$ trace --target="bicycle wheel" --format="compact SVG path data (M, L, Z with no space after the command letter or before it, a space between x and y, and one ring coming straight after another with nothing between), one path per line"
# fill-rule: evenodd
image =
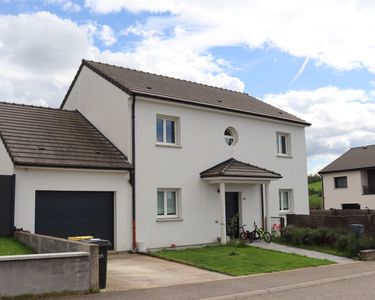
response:
M248 240L248 236L245 232L241 232L240 235L240 239L246 242Z
M272 237L270 233L269 232L265 232L264 235L264 241L268 243L270 243L272 241Z
M248 235L249 242L252 243L254 240L255 239L254 232L250 232Z

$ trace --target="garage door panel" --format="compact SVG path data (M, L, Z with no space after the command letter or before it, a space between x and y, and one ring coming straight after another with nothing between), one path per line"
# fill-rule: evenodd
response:
M69 236L86 235L92 235L96 237L110 240L113 244L113 217L114 213L113 192L76 192L54 191L36 191L35 228L36 233L65 238Z

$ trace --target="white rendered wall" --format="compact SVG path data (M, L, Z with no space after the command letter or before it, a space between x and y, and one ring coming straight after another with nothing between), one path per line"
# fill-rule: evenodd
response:
M85 66L84 66L72 89L68 99L63 108L70 110L78 110L116 146L126 155L131 155L129 146L131 138L130 133L131 125L129 115L131 101L128 101L128 95L124 92ZM128 157L130 161L132 157Z
M336 209L342 209L342 204L349 203L358 203L361 205L361 209L365 209L367 207L371 209L375 209L375 195L363 195L362 185L367 185L367 179L365 175L362 178L361 171L348 171L346 172L338 172L327 174L322 175L323 180L324 194L324 201L325 209L335 208ZM343 176L347 176L347 180L348 188L335 188L334 181L334 177L340 177Z
M129 177L127 172L117 172L84 171L76 170L30 169L16 168L15 217L15 226L34 232L35 226L35 195L37 190L56 191L100 191L115 192L114 207L115 212L114 221L114 244L115 250L127 250L131 248L131 197L128 183Z
M13 164L10 158L2 141L0 139L0 175L13 175L14 173L14 169Z
M137 195L137 239L146 242L149 248L169 246L170 244L185 245L212 242L218 237L219 227L217 223L219 219L219 195L217 191L218 186L209 184L200 179L199 173L204 170L232 157L282 174L283 178L270 184L270 216L275 217L279 216L279 189L292 189L294 197L292 212L300 214L309 214L308 201L305 140L304 127L256 119L244 116L200 109L190 106L175 105L170 102L159 103L143 100L137 97L136 112L136 173ZM181 188L182 221L164 222L157 222L156 211L156 194L157 188ZM157 114L180 117L181 148L155 146L156 136L155 122ZM286 132L291 134L292 148L292 158L276 157L276 132ZM229 147L224 141L223 135L225 129L229 126L235 127L239 135L239 142L233 147ZM246 210L244 222L251 222L253 211L257 210L260 217L260 209L252 209Z

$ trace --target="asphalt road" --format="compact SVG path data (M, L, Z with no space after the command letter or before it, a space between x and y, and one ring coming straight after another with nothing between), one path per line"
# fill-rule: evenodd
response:
M312 300L322 299L327 300L349 300L375 299L375 290L374 286L375 280L375 275L365 277L329 283L310 287L301 288L297 288L270 294L266 294L255 296L248 296L233 298L234 299L268 300L285 299L291 300L295 299Z
M143 300L147 299L158 300L195 300L199 299L210 300L259 299L269 300L270 299L301 299L306 300L313 299L326 300L335 299L344 300L348 299L352 300L375 299L375 262L357 262L354 263L302 269L254 276L247 276L201 283L181 285L159 288L155 288L110 292L103 292L96 294L62 297L57 299L65 300L76 299L88 300L95 299L120 299Z

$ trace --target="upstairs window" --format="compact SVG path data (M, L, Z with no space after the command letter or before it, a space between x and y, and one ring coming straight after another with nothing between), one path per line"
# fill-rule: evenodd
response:
M348 184L347 186L347 176L343 176L339 177L334 177L334 180L335 188L347 188Z
M176 145L177 143L177 123L178 119L173 117L157 116L156 123L156 135L157 143Z
M290 148L291 150L290 143L290 134L284 133L277 133L277 154L283 156L290 156L291 154Z
M232 146L236 144L238 139L238 135L236 131L233 127L229 127L225 129L224 134L224 139L226 143L230 146Z

